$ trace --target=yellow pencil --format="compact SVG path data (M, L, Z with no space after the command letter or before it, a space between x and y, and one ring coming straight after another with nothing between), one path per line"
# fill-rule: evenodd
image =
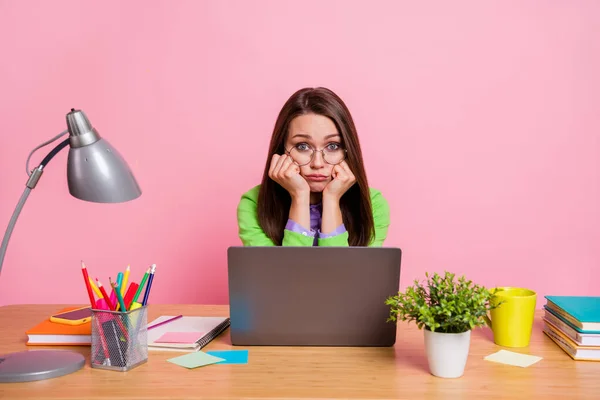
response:
M128 265L125 271L123 279L121 285L120 290L121 296L124 296L125 295L128 279L130 272L130 266Z
M101 291L99 289L94 282L91 277L88 277L89 279L90 284L93 290L99 298L103 298Z

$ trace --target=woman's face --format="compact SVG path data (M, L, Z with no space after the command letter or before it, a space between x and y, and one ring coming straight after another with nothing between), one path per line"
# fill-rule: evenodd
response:
M286 151L290 154L296 163L300 165L300 173L308 182L311 192L322 192L332 178L332 171L334 166L343 152L342 139L333 121L327 117L315 114L306 114L294 118L290 124L285 146Z

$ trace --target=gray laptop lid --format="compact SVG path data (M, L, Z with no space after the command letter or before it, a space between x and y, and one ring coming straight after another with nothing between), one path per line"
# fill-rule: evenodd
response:
M231 324L229 328L233 345L341 346L394 346L396 335L396 323L386 321L389 315L389 308L385 303L386 297L397 294L399 287L401 252L400 248L354 247L229 247L228 252L228 274Z

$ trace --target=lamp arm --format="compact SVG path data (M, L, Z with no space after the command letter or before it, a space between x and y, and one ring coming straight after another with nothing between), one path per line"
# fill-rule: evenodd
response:
M0 249L0 275L1 273L2 267L8 245L12 232L23 207L31 191L37 184L43 172L43 168L48 164L50 160L54 157L64 148L69 144L70 140L67 138L53 149L48 154L42 161L39 166L32 171L26 184L26 187L16 206L5 233Z
M70 139L68 138L67 138L56 146L54 146L56 147L47 154L41 162L40 165L41 167L45 167L53 157L57 155L60 151L70 143Z
M65 130L58 135L54 137L35 147L29 154L26 161L26 172L29 177L31 175L31 171L29 168L29 162L34 153L39 149L47 145L52 143L57 140L61 137L70 132L67 130Z

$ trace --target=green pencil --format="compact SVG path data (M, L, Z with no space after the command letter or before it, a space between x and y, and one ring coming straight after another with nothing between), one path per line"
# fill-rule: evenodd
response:
M148 278L149 272L150 272L150 268L148 268L142 279L142 280L133 298L131 303L137 302L138 297L139 297Z

